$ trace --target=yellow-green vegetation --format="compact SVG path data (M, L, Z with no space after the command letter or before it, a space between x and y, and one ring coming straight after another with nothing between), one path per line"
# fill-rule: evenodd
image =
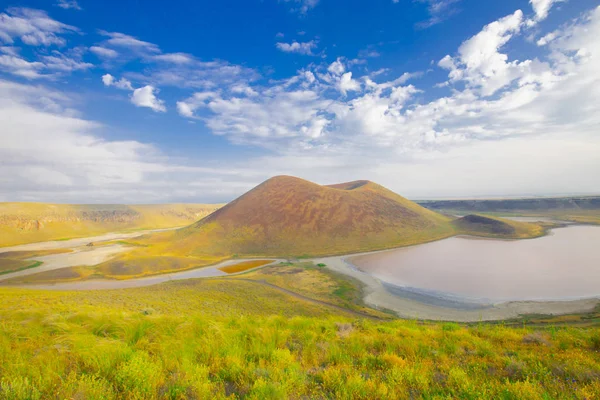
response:
M565 213L554 213L553 216L555 219L580 223L600 224L600 210L591 210L585 211L583 210L581 211Z
M217 204L176 204L154 205L80 205L37 203L0 203L0 246L2 247L42 241L59 240L96 235L112 232L176 227L188 225L204 217L222 206Z
M220 268L218 269L224 272L230 274L238 273L246 271L268 264L272 262L272 260L251 260L247 261L241 262L235 264L226 266Z
M370 315L379 318L390 318L390 315L367 307L363 302L363 286L360 281L324 268L316 266L311 262L283 262L243 274L232 279L251 279L256 281L265 282L287 289L304 296Z
M539 328L481 324L469 326L450 323L421 323L414 321L379 321L360 319L252 282L226 278L221 279L174 282L153 287L113 291L72 292L50 292L10 289L0 289L0 399L36 399L59 398L84 399L216 399L235 398L258 399L311 398L366 399L461 398L517 399L568 398L591 399L600 397L600 331L596 328L553 326Z

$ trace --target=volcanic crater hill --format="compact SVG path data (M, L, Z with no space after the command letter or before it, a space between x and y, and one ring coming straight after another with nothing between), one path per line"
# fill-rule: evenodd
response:
M242 255L271 256L292 256L337 254L372 250L417 243L448 236L453 233L449 218L420 206L371 181L357 181L327 186L322 186L302 179L289 176L277 176L266 181L225 206L199 221L170 235L158 235L162 238L169 237L170 242L164 250L169 253L197 256L207 255L220 256Z

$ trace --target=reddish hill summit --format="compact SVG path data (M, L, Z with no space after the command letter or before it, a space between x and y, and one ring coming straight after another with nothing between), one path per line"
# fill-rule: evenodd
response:
M355 252L386 248L425 241L423 237L434 238L447 236L452 232L447 218L406 199L377 184L366 180L323 186L302 179L289 176L277 176L268 180L201 220L176 232L170 249L175 252L198 256L202 254L221 255L266 255L270 256L317 255Z

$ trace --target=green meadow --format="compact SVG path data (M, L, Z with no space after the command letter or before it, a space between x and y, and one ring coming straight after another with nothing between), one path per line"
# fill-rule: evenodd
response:
M597 326L598 314L556 318L542 317L496 324L475 323L467 325L393 319L390 315L373 309L368 317L357 316L356 311L366 309L360 302L360 288L355 282L306 263L289 263L275 267L267 267L234 277L173 282L152 287L107 291L61 292L0 288L0 399L8 399L438 399L555 399L568 398L589 399L600 398L600 331Z

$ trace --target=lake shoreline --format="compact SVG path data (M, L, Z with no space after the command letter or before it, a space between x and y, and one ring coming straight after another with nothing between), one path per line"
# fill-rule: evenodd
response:
M364 300L366 304L377 309L391 311L400 318L411 319L460 322L497 321L523 317L530 314L559 315L583 313L593 311L600 303L600 298L591 298L576 300L554 301L513 301L491 304L474 309L455 308L441 305L434 305L391 293L382 281L349 265L345 257L338 256L315 259L314 262L324 263L332 270L358 280L364 285Z
M369 306L381 309L390 310L402 318L447 321L466 322L503 320L521 317L530 314L558 315L582 313L593 311L600 303L600 296L583 296L579 298L568 298L536 300L510 300L494 301L493 299L471 298L444 292L438 292L399 285L381 280L353 264L352 259L362 256L394 251L399 249L388 249L379 251L315 259L314 262L325 263L328 268L358 280L364 285L364 300ZM553 234L550 229L545 236ZM564 225L553 229L565 228Z

